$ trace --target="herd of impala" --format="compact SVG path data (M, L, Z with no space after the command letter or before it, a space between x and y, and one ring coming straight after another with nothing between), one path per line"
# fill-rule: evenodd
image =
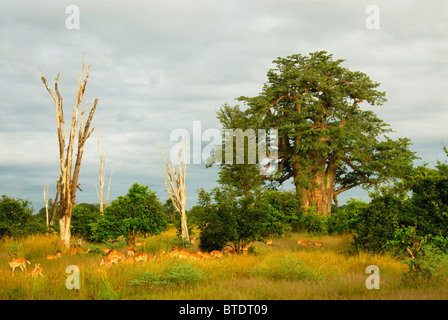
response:
M134 248L130 247L127 248L126 255L125 254L114 249L102 248L101 251L105 252L106 256L102 259L101 258L100 266L109 266L120 263L127 264L138 262L149 261L152 259L160 257L176 257L182 259L187 259L196 260L222 258L227 255L231 255L235 254L235 251L228 248L224 248L223 251L214 250L209 253L198 250L195 254L185 249L181 249L177 246L173 246L172 251L168 252L161 250L158 254L154 255L147 253L138 253ZM31 264L29 261L22 257L16 257L9 261L9 265L12 269L12 275L14 275L15 268L19 267L23 271L27 272L26 263ZM308 247L324 247L323 243L319 241L304 241L299 239L296 245ZM28 275L33 277L43 276L42 273L43 269L40 265L40 263L36 263ZM80 247L76 247L68 250L69 255L86 254L92 250L89 248L85 250ZM62 253L58 250L55 255L46 255L46 260L52 260L61 258ZM273 246L273 241L269 238L266 242L266 246ZM249 250L247 244L243 249L243 254L247 254ZM138 246L143 244L143 242L139 241L135 243ZM193 238L193 244L197 241Z

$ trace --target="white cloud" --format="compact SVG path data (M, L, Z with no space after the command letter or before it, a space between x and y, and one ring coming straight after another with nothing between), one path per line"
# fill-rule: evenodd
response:
M157 191L160 198L167 199L160 170L161 161L157 146L167 153L174 143L169 140L170 132L177 128L192 129L193 121L202 121L202 129L219 128L216 112L224 103L237 104L234 99L242 95L254 96L259 93L274 59L297 53L306 54L319 50L326 50L338 59L346 59L344 65L350 69L362 71L382 84L380 89L386 91L388 100L384 106L371 108L397 132L396 136L411 138L420 156L428 159L443 158L440 140L448 141L446 125L447 100L444 90L447 85L447 3L438 0L430 2L377 0L375 4L380 8L381 26L379 30L367 30L365 24L367 3L360 1L303 1L281 0L222 1L214 0L90 1L77 1L80 11L80 30L65 29L66 3L45 0L38 3L33 1L4 1L0 15L0 167L0 194L32 199L37 210L42 203L41 188L43 181L55 181L58 169L56 126L53 101L40 80L40 67L50 85L60 70L60 88L64 98L66 122L68 127L74 102L83 51L92 68L85 96L90 106L98 96L99 101L94 120L97 129L104 129L104 148L108 150L107 169L115 167L111 197L125 194L133 182L148 185ZM96 202L96 192L93 185L97 179L98 160L95 132L87 143L81 174L83 192L79 194L79 202ZM217 178L216 169L205 169L200 165L190 165L189 205L195 205L196 188L210 188Z

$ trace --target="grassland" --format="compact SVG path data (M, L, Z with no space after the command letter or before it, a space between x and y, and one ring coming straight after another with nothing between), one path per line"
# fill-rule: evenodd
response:
M439 277L421 281L406 281L403 273L407 273L407 266L393 256L362 253L351 254L350 235L326 236L308 236L304 234L293 234L274 240L273 247L254 242L255 254L229 256L219 259L194 261L165 257L127 265L123 264L106 267L99 265L103 254L92 252L85 255L71 255L64 253L60 259L52 260L45 259L46 254L54 254L61 247L57 236L38 236L20 240L6 239L0 242L0 299L5 300L19 299L62 300L80 299L85 300L130 299L199 299L203 300L240 299L286 300L309 299L448 299L448 277ZM145 239L143 246L138 247L138 251L156 254L162 250L169 251L176 240L175 230L171 229L163 234ZM38 262L43 268L43 277L33 278L17 269L14 278L7 263L11 258L7 253L11 250L17 250L17 256L22 256L31 262L27 271ZM65 272L68 265L77 265L80 269L80 288L71 290L66 288L66 281L69 274ZM380 289L366 289L367 276L366 267L370 265L377 265L380 271ZM299 238L306 240L318 240L326 244L324 248L299 247L296 243ZM124 253L126 249L124 242L112 245ZM89 244L93 251L111 244L98 245ZM197 245L186 248L193 253L197 250Z

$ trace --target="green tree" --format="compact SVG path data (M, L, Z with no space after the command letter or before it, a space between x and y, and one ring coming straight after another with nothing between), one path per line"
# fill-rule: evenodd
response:
M94 223L98 220L100 213L99 204L94 204L82 203L74 206L72 216L72 226L71 233L86 240L92 240L93 231L92 228L92 223Z
M211 192L207 193L203 189L199 190L198 201L199 204L204 210L200 212L207 213L197 216L203 219L198 223L198 227L201 231L200 240L200 248L205 251L220 250L226 245L231 247L236 252L241 252L246 245L253 241L260 240L269 235L267 212L265 205L257 195L242 196L233 188L214 188Z
M370 194L371 202L360 210L357 215L354 230L357 236L357 242L363 247L372 251L391 250L394 245L402 244L406 229L417 238L425 238L426 242L448 252L448 164L439 162L435 168L430 168L426 165L416 167L410 175L401 181L396 181L392 186L385 186ZM394 251L402 252L404 247L397 246Z
M123 235L129 243L134 243L138 234L159 234L166 229L168 217L163 211L162 206L155 192L150 190L147 186L143 186L135 182L128 191L127 195L119 197L112 202L110 206L106 208L105 213L106 217L101 223L101 225L112 226L114 235Z
M5 237L21 237L38 233L44 233L46 230L45 221L39 222L38 217L33 215L33 208L31 202L27 200L10 198L3 194L0 200L0 238Z
M408 174L416 154L409 150L410 140L405 138L393 140L387 136L392 130L371 111L361 109L362 103L373 106L381 105L386 101L385 93L377 90L380 84L371 80L366 74L358 71L352 71L342 66L343 60L333 60L332 55L320 50L307 56L298 54L274 60L275 67L267 72L268 80L260 94L254 97L241 97L237 99L245 103L245 111L239 111L238 105L231 110L226 105L219 113L228 115L227 123L232 124L230 120L237 118L235 125L239 124L243 114L248 126L253 126L253 129L278 129L278 169L276 175L260 177L282 183L293 177L297 196L301 197L302 207L305 212L310 206L317 206L317 213L321 215L329 214L333 199L337 205L337 196L341 193L357 186L368 188L391 179L404 176Z

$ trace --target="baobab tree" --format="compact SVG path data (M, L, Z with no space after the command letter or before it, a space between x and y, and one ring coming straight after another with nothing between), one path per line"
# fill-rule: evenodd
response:
M78 82L76 103L73 112L69 138L67 147L66 148L65 123L63 113L63 100L58 87L58 83L60 71L55 79L54 93L50 88L41 70L41 78L47 90L53 98L56 109L56 115L58 134L59 152L61 173L60 178L60 209L59 213L60 235L63 245L68 249L70 246L70 233L72 213L76 198L76 192L79 187L78 181L85 142L90 136L94 129L90 127L98 101L98 98L95 99L86 122L84 126L84 114L88 106L87 101L84 108L79 114L79 107L83 98L91 66L90 63L84 75L84 54L82 60L82 68ZM73 159L73 152L75 145L75 138L78 129L77 152L73 170L72 171ZM78 127L78 117L79 119L79 130Z

